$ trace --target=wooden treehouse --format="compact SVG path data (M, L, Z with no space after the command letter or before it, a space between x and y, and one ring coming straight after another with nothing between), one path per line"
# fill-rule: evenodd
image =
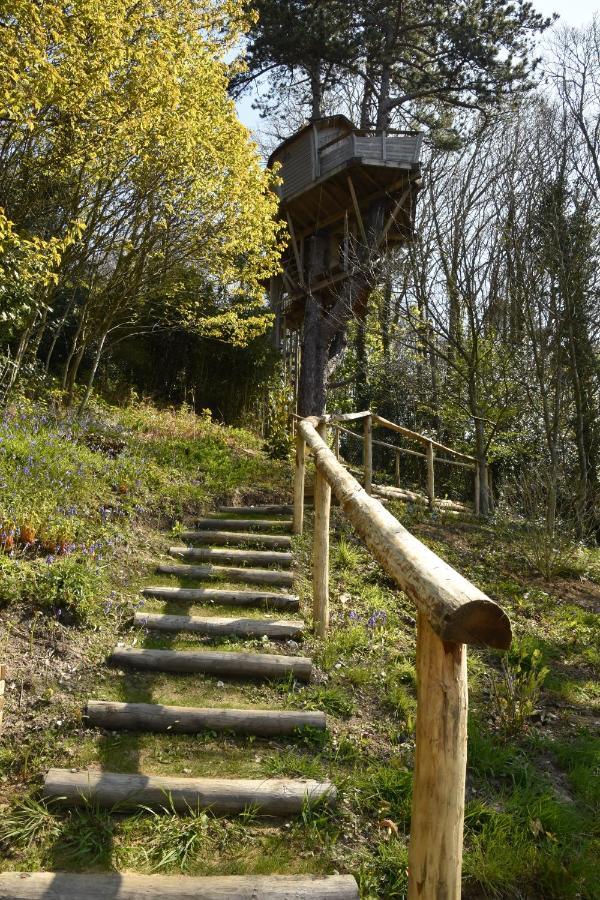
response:
M290 240L282 261L283 273L270 281L271 304L277 315L277 341L280 345L286 331L297 331L302 324L305 300L308 291L317 296L326 308L333 304L345 280L352 276L358 244L367 244L367 222L369 210L374 202L384 200L384 218L378 244L399 244L409 239L413 231L415 196L418 189L419 161L422 136L416 133L394 133L360 130L342 114L314 120L283 142L270 156L269 167L279 163L281 182L278 188L281 215L288 225Z

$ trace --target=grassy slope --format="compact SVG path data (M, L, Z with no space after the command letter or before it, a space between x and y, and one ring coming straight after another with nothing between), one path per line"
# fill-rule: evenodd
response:
M332 632L327 642L306 641L319 666L318 682L310 686L229 684L223 689L215 678L124 675L101 662L116 639L141 646L193 647L208 644L189 637L160 638L129 626L128 620L153 562L169 543L159 532L207 507L218 497L277 497L287 490L287 470L263 458L251 436L225 430L188 416L142 409L99 413L72 437L57 437L46 488L27 476L20 480L22 501L12 498L13 526L26 515L29 484L37 483L40 495L34 507L45 511L59 541L63 513L49 508L65 466L83 465L80 481L60 498L60 510L77 507L70 541L79 545L53 562L33 559L37 547L21 550L19 562L6 561L0 581L7 599L21 583L21 601L5 606L13 673L4 744L0 753L2 798L8 807L4 827L4 868L54 867L202 873L350 870L358 876L364 898L405 896L414 724L414 610L363 551L335 513L332 547ZM597 897L599 745L593 734L598 722L598 629L592 608L600 593L594 581L582 581L578 570L550 585L540 584L520 560L515 535L453 518L444 521L398 508L397 512L426 542L508 608L517 637L508 673L521 678L523 703L530 689L535 713L520 726L506 705L492 702L504 683L497 654L470 651L471 713L465 873L465 897L548 898ZM100 765L116 770L213 775L331 777L342 790L342 802L333 814L318 810L282 827L245 818L225 822L209 819L201 811L183 819L174 816L113 818L92 808L66 816L36 805L35 791L46 765ZM305 734L282 742L218 736L100 734L86 728L79 715L84 700L93 697L189 704L323 708L329 715L330 737ZM51 611L65 594L62 580L48 602L38 593L34 601L45 610L37 625L31 618L33 583L45 587L48 571L68 561L90 589L70 593L72 610L89 616L87 625L66 625ZM24 448L0 457L5 469L28 466L35 411L7 429ZM299 587L309 610L309 536L298 540ZM528 678L535 649L550 670L539 702ZM14 570L35 572L20 583ZM204 610L168 604L168 611ZM160 603L147 601L145 609L167 609ZM218 641L213 646L236 648L237 642ZM51 434L65 427L50 422ZM36 465L48 459L44 448Z

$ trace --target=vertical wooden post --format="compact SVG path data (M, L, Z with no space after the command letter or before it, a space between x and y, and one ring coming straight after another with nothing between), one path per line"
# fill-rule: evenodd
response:
M466 652L466 645L441 640L433 630L424 613L418 613L417 638L417 718L415 764L409 855L409 900L460 900L467 745L467 710L468 706Z
M397 487L401 487L400 468L400 452L396 449L395 456L395 483Z
M475 515L478 516L480 515L480 480L479 465L476 461L474 471L474 507Z
M0 665L0 734L2 729L3 716L4 700L5 687L6 673L6 668L4 665Z
M370 415L364 418L364 441L363 445L364 461L364 487L368 495L372 494L372 432L372 416Z
M297 431L295 440L296 446L296 454L294 480L294 499L293 520L292 529L294 534L300 535L303 533L304 503L305 461L305 443L303 438L299 431Z
M333 448L336 459L339 460L340 456L340 430L334 424L334 441Z
M324 637L328 631L329 621L329 594L328 590L329 572L329 528L331 497L331 487L317 467L315 477L314 506L313 582L313 623L316 634L320 637ZM322 422L317 429L321 438L326 441L327 428Z
M427 495L430 508L432 508L435 500L435 483L434 460L434 451L432 442L428 442L426 450L427 478Z

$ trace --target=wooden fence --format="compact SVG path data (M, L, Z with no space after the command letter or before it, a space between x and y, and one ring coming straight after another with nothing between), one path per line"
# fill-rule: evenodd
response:
M488 495L488 507L491 503L491 476L487 462L448 447L436 440L390 421L367 410L354 413L326 416L322 419L331 427L333 434L333 445L336 456L339 460L340 435L344 434L361 442L363 446L363 484L368 494L372 494L374 487L379 491L381 486L373 484L373 446L379 446L395 454L395 488L401 488L400 459L402 454L423 459L425 464L427 501L431 507L436 502L435 471L436 465L444 465L471 470L473 474L474 488L474 513L479 516L481 487L482 482ZM409 440L422 446L422 452L373 438L373 430L375 426L394 432ZM363 434L353 431L343 424L363 419Z
M327 443L327 420L312 417L299 421L297 432L293 530L298 534L303 531L305 464L307 448L315 459L313 573L313 616L316 633L325 637L329 623L329 523L332 490L346 516L378 562L417 607L417 714L414 780L409 855L409 900L459 900L461 887L467 730L467 689L466 644L507 649L512 638L510 621L500 607L407 531L381 503L367 493L371 485L368 475L369 453L365 453L365 488L345 469ZM369 446L370 425L365 424L365 449Z

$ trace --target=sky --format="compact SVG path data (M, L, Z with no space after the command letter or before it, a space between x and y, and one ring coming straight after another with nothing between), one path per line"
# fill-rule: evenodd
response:
M595 12L600 15L600 0L534 0L534 6L540 12L548 16L555 12L560 15L560 22L567 25L580 26L591 20ZM237 104L238 113L240 120L253 131L260 127L260 120L257 112L252 109L252 97L244 97Z

